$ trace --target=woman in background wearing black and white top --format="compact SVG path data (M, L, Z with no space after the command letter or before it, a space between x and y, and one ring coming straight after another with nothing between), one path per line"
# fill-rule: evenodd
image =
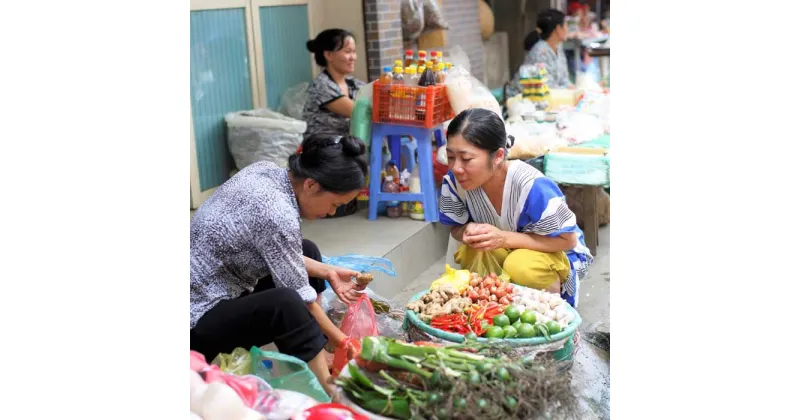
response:
M322 136L305 141L301 152L290 157L287 170L267 162L258 162L245 168L219 188L197 211L191 220L190 237L190 348L201 353L210 361L220 352L229 352L238 347L262 346L274 342L280 351L306 361L324 386L329 389L327 364L322 351L327 342L337 347L346 337L327 317L317 302L318 293L323 292L326 279L338 297L347 304L358 298L358 287L350 280L358 272L321 263L320 251L315 244L302 238L300 218L315 219L333 213L338 206L354 199L365 183L367 168L364 143L354 138Z
M351 33L342 29L329 29L323 31L314 39L307 42L307 49L314 54L315 62L324 69L313 81L308 88L306 101L303 113L303 118L307 123L305 138L316 135L323 134L342 136L348 134L350 121L357 92L365 84L352 76L357 58L355 39Z

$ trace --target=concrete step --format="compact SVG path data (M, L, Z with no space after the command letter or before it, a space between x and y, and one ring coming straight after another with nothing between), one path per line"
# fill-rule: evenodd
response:
M447 226L404 218L393 219L386 217L380 217L374 221L368 220L366 211L360 211L353 215L341 218L304 221L302 226L304 238L311 240L317 244L324 256L331 257L348 254L358 254L388 258L392 263L397 275L393 277L375 271L375 279L369 287L383 297L395 301L399 294L406 290L413 281L443 258L448 248L449 230ZM444 270L443 263L440 271Z

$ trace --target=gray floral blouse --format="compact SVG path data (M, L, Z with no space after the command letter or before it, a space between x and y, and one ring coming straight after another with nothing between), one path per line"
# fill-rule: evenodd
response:
M538 63L542 63L546 66L548 83L549 89L565 89L569 87L570 81L566 55L560 43L556 53L545 40L539 40L526 55L522 65L534 65ZM520 82L520 74L518 69L513 80L507 87L507 97L518 95L521 91Z
M349 131L350 118L344 117L329 110L324 106L344 96L340 88L331 78L327 71L323 70L308 87L306 101L303 112L303 118L307 123L307 129L303 138L318 134L328 134L336 136L346 135ZM347 75L345 81L348 86L350 100L355 100L358 91L365 83Z
M299 210L287 171L270 162L262 161L247 166L215 191L200 207L191 219L190 232L190 328L194 328L199 319L209 310L222 300L236 299L245 291L252 292L259 279L271 274L276 287L287 287L296 290L306 303L316 301L316 291L310 286L303 256Z

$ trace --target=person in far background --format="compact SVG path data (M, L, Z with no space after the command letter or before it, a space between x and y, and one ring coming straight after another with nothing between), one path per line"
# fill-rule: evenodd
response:
M342 29L327 29L318 34L316 38L307 42L307 49L314 54L315 62L324 69L312 82L307 91L307 97L303 112L303 118L307 123L307 129L304 135L304 139L317 135L344 136L349 133L350 118L354 107L354 102L357 92L365 83L351 76L355 69L355 64L357 57L355 39L351 33Z
M566 56L562 46L563 42L567 39L567 31L564 12L554 9L549 9L540 13L537 19L537 27L525 39L525 49L528 51L522 65L535 65L543 62L547 71L548 85L549 89L564 89L572 87L569 78L569 73ZM520 78L520 73L518 69L513 80L506 86L506 94L508 98L521 93Z

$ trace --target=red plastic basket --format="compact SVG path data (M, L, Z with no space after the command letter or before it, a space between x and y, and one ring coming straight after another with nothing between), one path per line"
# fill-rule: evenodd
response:
M373 87L373 122L395 124L417 127L431 128L455 117L448 99L444 85L440 85L421 87L415 86L384 84L376 81Z

